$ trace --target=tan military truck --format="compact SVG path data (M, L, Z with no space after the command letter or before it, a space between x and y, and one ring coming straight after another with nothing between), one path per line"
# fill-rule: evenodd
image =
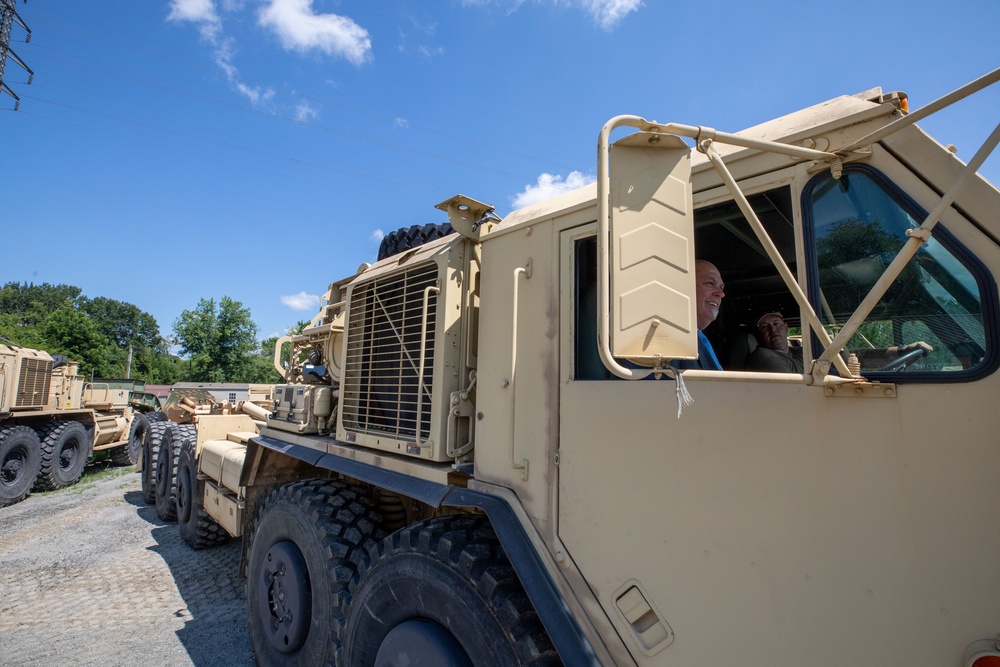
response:
M104 382L87 383L77 372L78 363L40 351L11 344L0 344L0 507L22 501L31 490L53 490L74 484L79 480L92 453L109 449L113 462L120 464L135 463L146 423L134 402L132 387Z
M197 482L182 501L214 531L242 537L249 634L259 664L612 665L911 665L996 666L1000 660L1000 483L1000 293L1000 192L975 172L1000 138L1000 127L967 165L913 123L1000 77L999 70L918 111L909 113L906 95L874 91L837 98L736 134L621 115L608 123L598 137L598 183L497 218L490 207L461 195L441 204L457 233L387 257L332 285L320 312L303 334L281 341L292 353L265 429L187 444L185 458ZM746 371L759 317L780 311L802 345L803 373ZM724 370L681 370L698 356L697 310L709 304L720 311L705 332ZM725 299L709 303L695 280L695 257L714 262L724 278Z
M167 522L177 520L180 514L183 535L187 536L186 526L190 513L183 500L178 504L178 484L193 484L193 477L188 479L186 470L179 471L183 443L189 440L193 443L198 439L218 438L230 431L245 431L255 435L266 421L273 385L248 384L248 399L234 403L218 401L208 388L172 388L166 401L145 434L137 467L141 474L141 485L144 501L155 505L159 517ZM202 541L192 541L195 547L203 546ZM181 493L188 494L185 486L180 489Z

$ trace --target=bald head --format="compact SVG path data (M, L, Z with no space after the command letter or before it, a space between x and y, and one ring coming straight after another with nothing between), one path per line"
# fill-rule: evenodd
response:
M704 260L697 260L695 264L696 298L696 304L697 326L699 330L703 330L717 318L724 295L724 283L720 273L713 263Z

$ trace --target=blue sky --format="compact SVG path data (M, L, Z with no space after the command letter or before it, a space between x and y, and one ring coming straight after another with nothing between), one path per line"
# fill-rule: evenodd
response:
M88 296L124 300L155 316L166 336L180 313L206 298L232 297L250 308L262 339L312 316L327 285L375 258L381 234L403 226L447 220L433 205L460 193L494 204L501 215L537 198L593 180L596 135L606 119L625 113L733 132L828 99L877 87L908 92L913 110L1000 66L1000 3L991 0L790 2L587 0L142 0L33 0L16 8L33 33L31 41L15 26L10 47L34 70L34 81L10 61L3 80L22 98L19 112L9 96L0 96L2 226L4 243L0 282L73 283ZM967 161L1000 119L1000 90L989 89L920 124ZM980 173L1000 184L1000 156L992 155Z

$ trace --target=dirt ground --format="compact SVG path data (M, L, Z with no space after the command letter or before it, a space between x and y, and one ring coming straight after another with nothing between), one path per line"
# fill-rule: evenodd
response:
M30 495L23 503L0 509L0 663L5 666L128 665L144 664L218 666L255 664L246 634L244 581L238 578L239 542L195 552L181 540L176 525L163 522L141 498L139 475L130 468L109 468L106 463L90 464L80 484L53 492Z

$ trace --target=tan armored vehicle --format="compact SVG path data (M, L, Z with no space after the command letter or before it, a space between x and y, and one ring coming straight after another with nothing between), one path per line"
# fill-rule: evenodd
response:
M113 462L122 465L135 464L146 425L140 410L153 407L152 403L141 404L139 387L132 383L126 386L121 382L86 382L77 372L78 364L40 351L14 345L0 344L0 507L22 501L30 490L51 490L71 485L79 481L91 453L109 449Z
M903 94L868 93L840 97L733 135L706 128L617 116L599 133L598 183L496 219L491 208L461 195L441 204L457 233L395 253L330 286L323 309L302 334L282 341L292 358L263 430L197 440L184 454L197 482L177 498L199 521L194 534L242 536L250 638L259 664L692 665L936 665L989 667L1000 661L1000 537L995 524L1000 501L1000 373L1000 193L975 172L1000 138L998 128L967 166L913 123L932 111L1000 78L1000 70L913 114ZM756 324L777 319L791 328L803 370L790 372L747 371L752 350L770 340ZM713 263L722 279L697 280L696 257Z
M154 423L150 424L142 444L142 453L136 468L141 471L141 484L144 500L155 505L159 517L166 521L180 520L185 533L190 514L186 499L190 496L188 485L194 484L194 475L184 468L178 468L186 461L182 456L185 442L190 442L190 448L199 439L224 437L229 431L244 431L254 436L266 421L273 385L250 384L247 400L234 404L219 401L209 390L202 388L172 388L167 400ZM178 483L184 499L178 504ZM220 531L220 539L225 535Z

